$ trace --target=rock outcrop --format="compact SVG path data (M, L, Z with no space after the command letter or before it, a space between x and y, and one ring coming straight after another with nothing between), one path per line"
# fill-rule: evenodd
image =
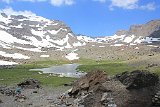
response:
M1 86L0 87L0 93L5 95L8 96L13 96L17 93L15 93L15 88L13 87Z
M32 89L36 88L40 88L40 82L38 80L34 79L28 79L18 84L17 85L23 88L28 88Z
M1 99L0 98L0 103L3 103Z
M156 98L152 98L153 96L157 91L156 85L159 80L157 75L146 71L142 71L138 70L137 71L127 72L123 72L122 74L116 75L116 78L111 78L109 79L105 73L100 71L94 72L89 73L75 82L72 89L68 94L69 94L71 98L66 98L67 102L72 100L69 99L75 99L71 101L74 102L69 104L79 107L83 106L84 107L145 107L152 107L153 103L153 99L156 104L157 100L157 95Z
M73 84L73 87L70 93L68 94L71 96L75 97L83 94L84 93L94 91L96 91L99 86L103 87L102 86L102 83L107 82L105 81L109 80L107 76L104 72L100 71L94 71L96 72L91 72L82 77Z
M159 79L158 75L154 74L155 73L151 73L147 71L134 70L136 71L128 72L124 72L120 74L116 75L116 77L122 84L126 86L127 89L138 89L142 88L156 85L157 82L158 84Z
M153 106L158 107L160 107L160 91L159 91L153 96L152 101Z

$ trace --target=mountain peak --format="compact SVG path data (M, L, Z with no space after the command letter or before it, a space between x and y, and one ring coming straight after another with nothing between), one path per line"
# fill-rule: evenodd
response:
M114 47L126 45L127 46L136 45L144 43L152 44L151 43L159 42L160 21L159 20L155 21L152 21L146 24L140 25L135 25L131 26L129 30L120 30L116 32L114 36L100 37L92 38L92 37L81 35L76 35L72 32L71 28L64 23L64 22L57 20L52 20L44 18L40 16L36 16L35 14L27 15L22 15L20 11L19 13L21 14L15 13L13 15L9 14L3 13L0 14L0 57L3 57L5 60L18 61L18 62L24 59L27 60L32 59L43 56L51 57L53 54L57 57L68 58L67 55L73 55L71 54L77 55L77 58L79 58L78 54L76 52L80 47L84 47L84 49L92 44L92 46L105 47L104 44L108 46L116 46ZM15 55L21 56L19 58L15 57ZM59 54L55 53L59 51Z

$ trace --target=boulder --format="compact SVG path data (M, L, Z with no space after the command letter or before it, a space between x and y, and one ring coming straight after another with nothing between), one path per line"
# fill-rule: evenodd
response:
M81 94L89 92L91 91L94 91L97 87L98 86L106 81L109 80L106 74L102 71L93 71L95 72L90 72L76 81L77 82L73 83L73 87L71 91L68 93L69 95L75 97L79 95L83 95Z
M120 74L116 75L116 77L122 84L126 86L126 89L140 89L146 87L154 86L158 83L159 79L159 76L153 73L151 73L147 71L135 70L136 71L128 72L127 71Z
M159 91L153 96L152 101L152 105L156 107L160 107L160 91Z
M160 88L158 84L155 84L159 81L157 80L159 80L157 75L146 71L142 71L138 70L137 71L129 72L124 72L118 75L116 75L116 78L111 78L113 77L108 78L106 74L104 72L100 71L91 72L77 80L73 85L72 89L68 93L71 97L66 98L68 103L69 102L76 107L145 107L152 107L152 104L156 104L155 105L159 103L157 99L157 95L153 98L152 98L155 93ZM156 106L159 107L159 106L160 105Z
M74 83L73 84L72 90L68 93L71 97L76 98L73 102L75 103L72 105L80 105L77 107L81 106L88 107L103 107L102 101L101 100L104 93L109 93L112 91L110 90L109 90L105 87L102 85L107 81L109 81L109 79L105 72L101 71L92 71L94 72L89 72L89 73L82 77ZM105 100L107 99L103 99L103 103L104 101Z
M23 102L28 98L26 96L22 95L16 95L14 100L18 102Z
M0 93L5 95L8 96L14 96L15 94L15 89L16 88L12 87L1 86L0 89Z
M23 88L30 88L28 89L40 88L40 82L38 80L34 79L28 79L18 84L17 85Z
M0 98L0 103L3 103L1 99Z

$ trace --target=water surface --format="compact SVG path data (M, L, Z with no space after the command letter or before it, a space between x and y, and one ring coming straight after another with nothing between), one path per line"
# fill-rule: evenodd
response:
M76 69L79 65L80 64L64 64L62 65L49 67L49 68L35 69L30 69L30 71L42 71L44 73L50 73L58 75L61 77L72 77L79 78L87 73L78 72Z

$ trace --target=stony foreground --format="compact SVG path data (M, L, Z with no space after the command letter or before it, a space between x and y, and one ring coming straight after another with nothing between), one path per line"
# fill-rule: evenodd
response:
M12 86L0 86L0 107L52 107L54 105L54 101L61 95L61 93L65 92L66 89L67 91L69 87L61 87L55 88L40 86L40 82L38 80L32 79L28 79L20 83L16 86L10 87ZM18 92L19 91L21 92Z
M0 107L160 107L160 89L159 76L153 73L147 72L149 71L145 71L135 70L137 71L128 72L124 72L113 77L111 77L107 75L103 71L99 71L91 72L74 82L71 89L70 84L65 84L65 86L59 88L55 88L41 87L39 82L38 80L30 79L22 82L17 85L22 88L21 93L17 94L17 92L16 94L17 88L13 87L1 87L0 90Z

